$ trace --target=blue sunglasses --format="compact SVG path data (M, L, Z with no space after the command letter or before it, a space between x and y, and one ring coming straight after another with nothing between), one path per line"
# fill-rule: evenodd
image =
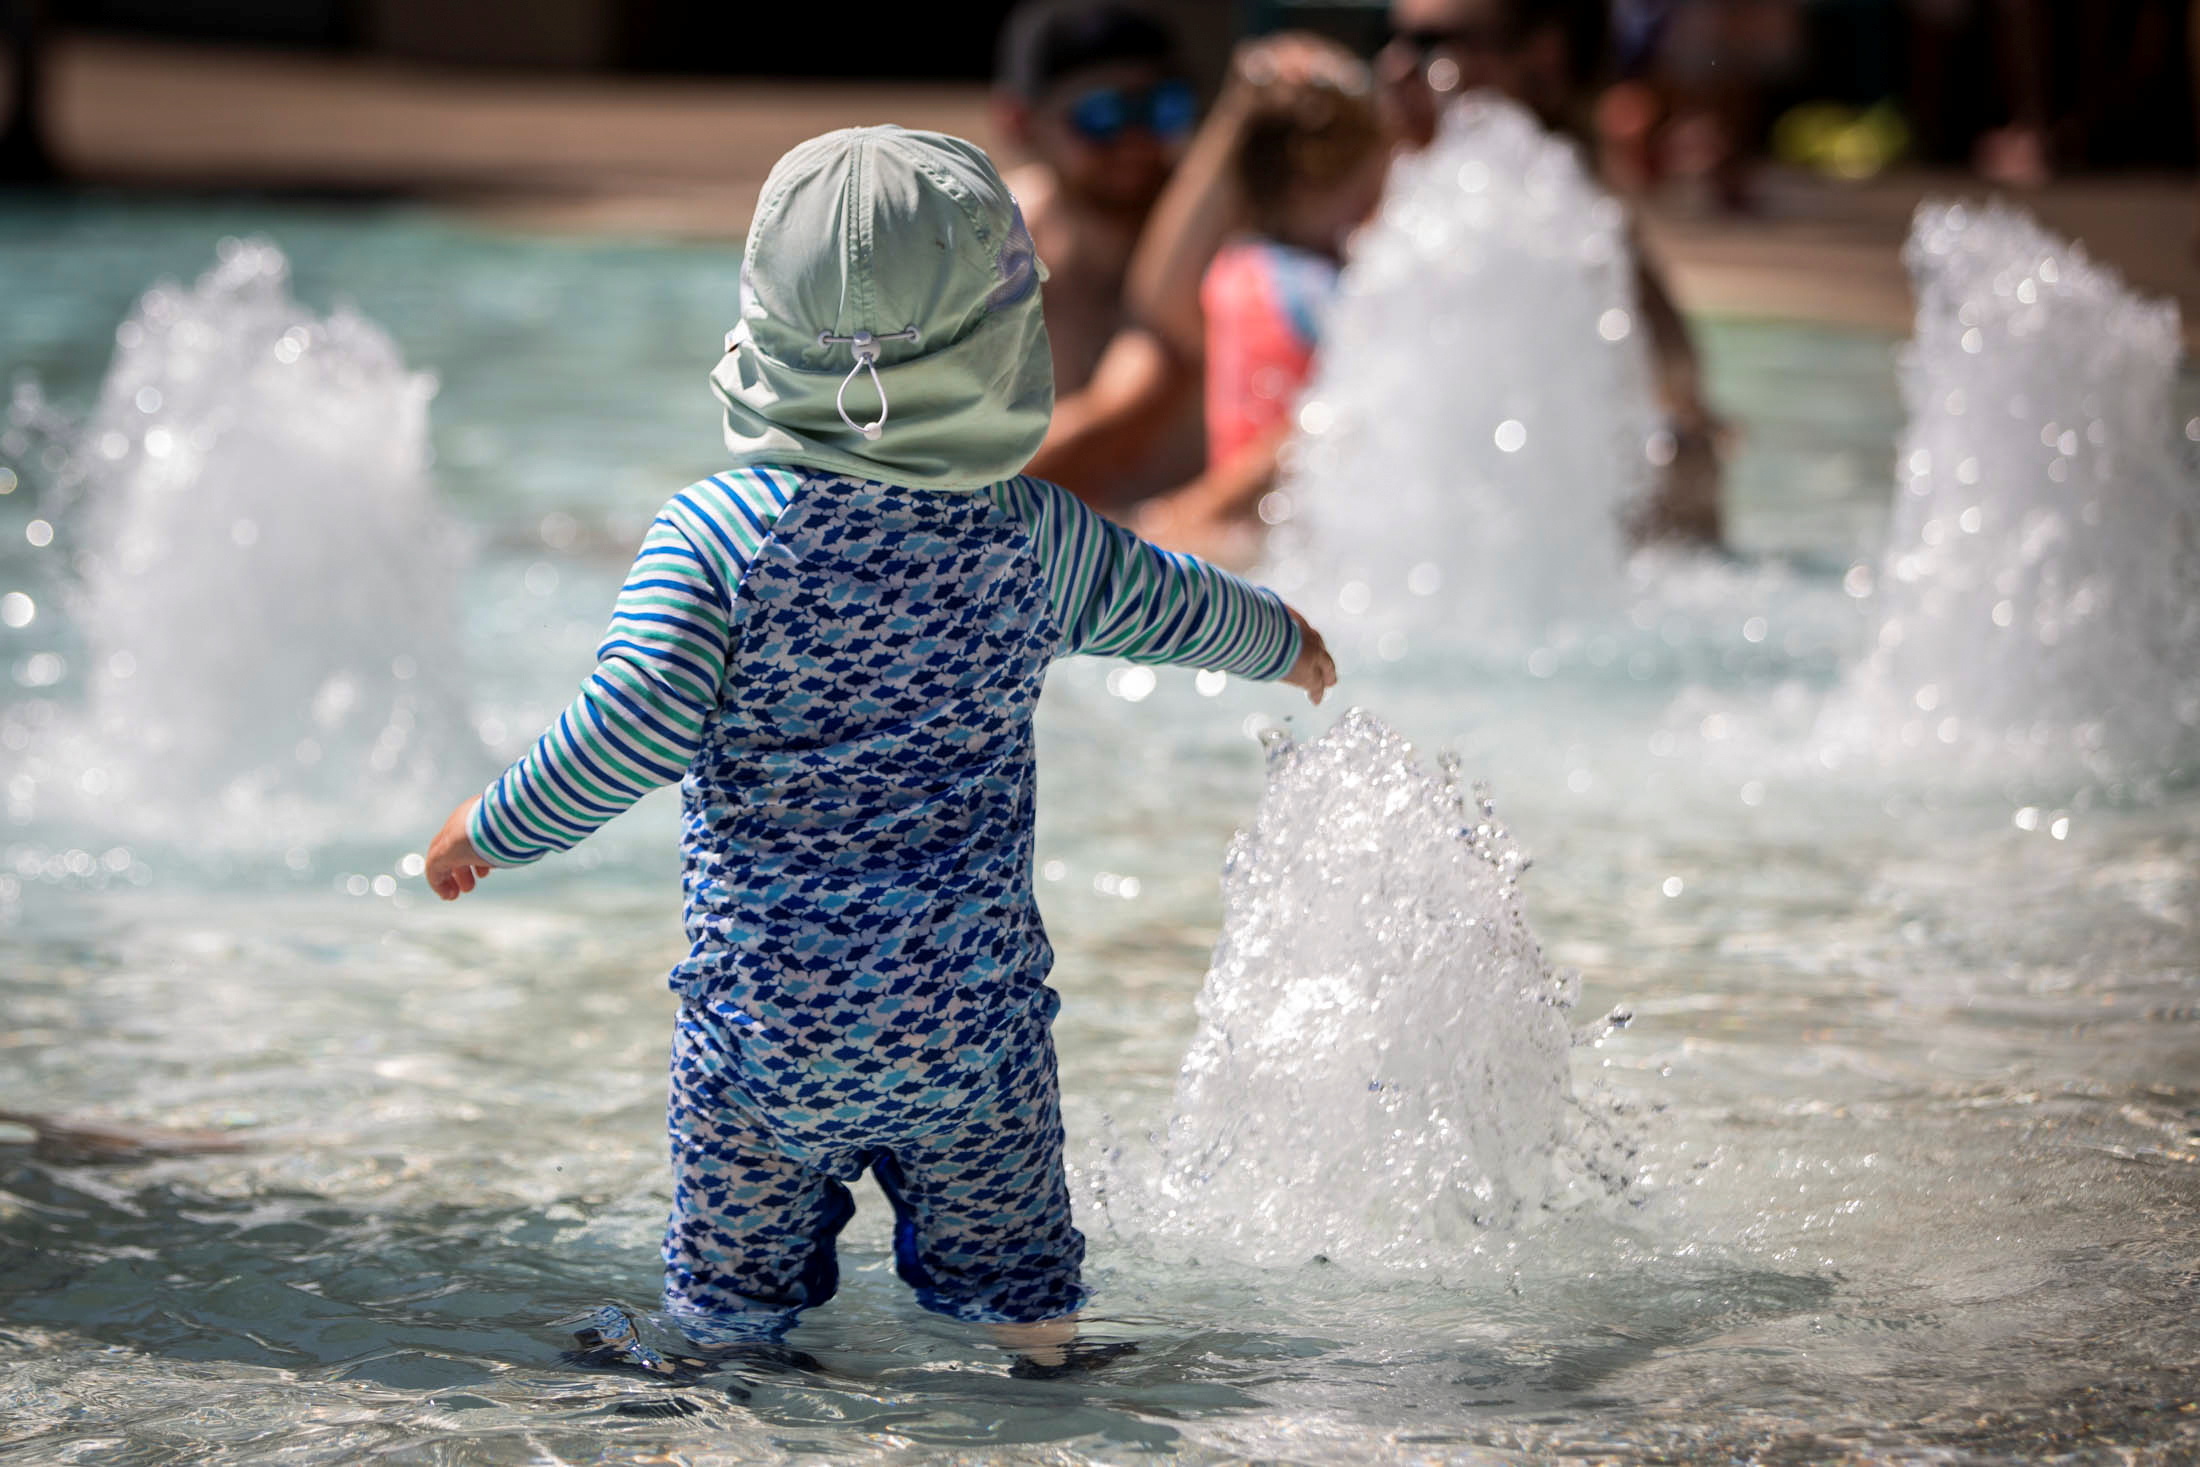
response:
M1067 113L1068 124L1083 140L1096 145L1111 144L1132 127L1143 127L1164 142L1178 142L1191 132L1197 120L1197 97L1187 82L1171 79L1140 89L1102 87L1083 93L1072 102Z

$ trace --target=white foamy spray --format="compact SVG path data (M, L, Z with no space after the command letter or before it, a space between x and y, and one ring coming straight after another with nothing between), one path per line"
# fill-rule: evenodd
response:
M1202 1025L1184 1063L1151 1194L1110 1199L1144 1215L1135 1226L1261 1263L1298 1263L1318 1255L1340 1263L1448 1271L1563 1194L1584 1170L1602 1171L1596 1193L1623 1188L1615 1149L1591 1143L1589 1117L1573 1100L1568 1019L1578 980L1551 969L1522 913L1517 880L1528 863L1485 799L1419 767L1410 745L1377 719L1355 709L1313 744L1277 743L1257 821L1233 843L1225 865L1225 928L1197 1004Z
M1587 175L1574 148L1505 100L1475 98L1453 107L1433 145L1395 165L1382 211L1360 238L1325 327L1318 377L1300 405L1294 464L1263 517L1288 521L1273 543L1275 584L1303 594L1330 632L1389 659L1406 654L1408 638L1456 639L1501 652L1567 642L1566 628L1608 617L1625 604L1623 514L1649 490L1661 443L1621 206Z
M72 611L89 657L91 731L74 760L93 767L101 813L120 826L185 835L198 845L261 845L410 827L429 788L480 749L468 731L457 641L457 534L437 502L427 471L427 414L434 378L408 370L385 332L347 309L319 318L290 299L287 260L267 242L224 240L216 266L193 287L155 286L118 331L118 349L95 412L75 443L82 504L71 525L80 580Z
M1909 423L1901 445L1889 546L1872 590L1877 640L1847 699L1829 715L1852 734L1883 745L1957 749L1997 767L2078 764L2103 777L2171 771L2200 755L2200 488L2180 464L2170 398L2182 344L2176 305L2138 297L2110 270L2013 209L1929 203L1919 208L1905 254L1918 294L1916 329L1901 371Z

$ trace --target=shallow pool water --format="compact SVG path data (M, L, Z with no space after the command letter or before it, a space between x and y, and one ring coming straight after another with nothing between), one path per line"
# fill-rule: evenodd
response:
M1900 422L1890 340L1817 328L1706 322L1713 385L1744 434L1731 481L1738 564L1672 566L1637 609L1668 655L1532 665L1449 653L1350 660L1337 702L1313 713L1276 690L1065 663L1042 704L1041 895L1060 955L1062 1077L1102 1333L1140 1351L1081 1381L1011 1380L1005 1357L916 1310L886 1265L884 1206L869 1192L846 1244L844 1292L795 1335L825 1368L688 1390L700 1413L671 1421L617 1414L656 1389L570 1368L555 1321L610 1299L649 1301L666 1188L660 1136L669 965L680 952L672 798L656 794L585 849L443 907L401 872L443 809L329 808L319 831L276 848L148 833L53 751L83 701L82 639L66 611L68 533L34 544L50 470L33 444L0 508L0 584L38 609L0 632L0 762L9 783L0 875L0 1108L236 1131L249 1151L109 1166L46 1161L0 1130L0 1462L834 1462L2193 1461L2200 1431L2200 798L1911 760L1810 759L1804 735L1867 632L1841 577L1879 552ZM1286 716L1305 737L1350 703L1370 707L1428 752L1456 749L1530 853L1526 913L1553 960L1583 976L1577 1017L1630 1008L1632 1027L1573 1055L1574 1081L1635 1147L1627 1189L1398 1269L1327 1258L1252 1265L1123 1202L1168 1114L1219 919L1218 868L1263 793L1262 727ZM451 649L467 666L481 751L441 803L468 793L570 696L641 527L664 497L714 466L715 422L704 379L736 290L730 250L508 238L409 213L89 200L0 211L0 366L33 372L62 411L87 411L134 298L158 276L195 277L224 233L276 238L315 310L348 297L442 384L431 413L437 484L473 542ZM247 671L207 718L256 717Z

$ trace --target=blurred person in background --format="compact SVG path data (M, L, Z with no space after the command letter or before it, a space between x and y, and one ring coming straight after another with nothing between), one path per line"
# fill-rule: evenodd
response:
M1643 60L1669 100L1670 117L1665 128L1666 172L1698 185L1711 204L1728 211L1745 212L1753 207L1752 170L1755 142L1763 130L1766 94L1795 69L1803 50L1802 18L1797 0L1673 0L1646 5L1643 0L1621 0L1618 9L1653 12L1652 48Z
M1171 548L1196 551L1228 565L1249 565L1258 555L1262 526L1257 506L1274 483L1298 399L1311 377L1323 319L1336 289L1349 238L1380 201L1388 157L1367 67L1342 47L1316 36L1286 33L1241 48L1220 98L1158 206L1132 265L1129 289L1134 315L1186 366L1203 363L1207 468L1186 486L1141 505L1136 523L1143 534Z
M1979 176L2007 188L2036 188L2072 168L2172 162L2180 151L2167 141L2187 124L2200 84L2185 68L2200 72L2200 56L2179 57L2180 26L2189 38L2200 33L2200 6L2177 0L1910 0L1910 106L1930 155L1961 157L1965 143L1964 114L1977 107L1969 70L1975 57L1991 57L1984 128L1968 151Z
M1433 141L1442 115L1458 98L1475 91L1495 91L1523 105L1554 131L1587 140L1596 79L1604 62L1608 19L1603 0L1390 0L1392 38L1377 57L1376 70L1385 110L1404 147L1419 148ZM1630 228L1639 308L1650 331L1656 381L1673 451L1656 490L1628 527L1634 540L1716 545L1722 540L1721 451L1729 432L1705 398L1698 347L1637 231Z
M1929 148L1945 152L1952 127L1950 108L1957 68L1975 65L1976 28L1981 18L1991 32L1993 69L1998 85L1999 112L2005 120L1978 137L1973 152L1974 167L1985 180L2007 187L2035 188L2048 182L2052 174L2049 140L2051 117L2049 53L2051 21L2046 0L1908 0L1911 19L1910 106Z
M1009 15L1000 39L993 121L1002 139L1029 161L1007 174L1049 278L1043 288L1058 398L1054 421L1030 472L1063 484L1105 513L1121 516L1133 502L1196 473L1201 460L1197 394L1170 396L1159 346L1141 333L1126 334L1125 279L1141 233L1197 122L1197 98L1180 62L1176 37L1156 13L1115 0L1032 0Z

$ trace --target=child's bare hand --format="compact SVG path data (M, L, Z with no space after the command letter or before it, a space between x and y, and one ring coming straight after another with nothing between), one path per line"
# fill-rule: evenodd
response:
M477 800L468 800L455 809L431 842L426 854L424 875L429 886L442 900L451 901L468 892L493 869L478 853L468 835L468 817Z
M1297 659L1282 681L1306 691L1314 704L1319 705L1325 693L1337 680L1336 666L1320 633L1294 608L1289 611L1301 634L1301 646Z

